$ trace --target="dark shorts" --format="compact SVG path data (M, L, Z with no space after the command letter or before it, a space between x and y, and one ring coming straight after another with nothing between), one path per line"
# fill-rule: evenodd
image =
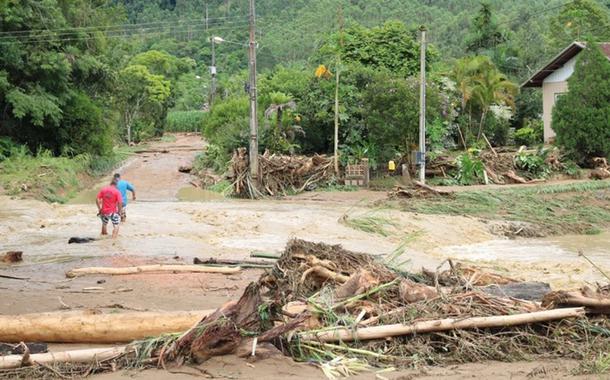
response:
M115 226L119 225L120 221L120 215L117 213L113 213L111 214L105 215L101 215L101 219L103 224L105 225L109 223L110 221Z

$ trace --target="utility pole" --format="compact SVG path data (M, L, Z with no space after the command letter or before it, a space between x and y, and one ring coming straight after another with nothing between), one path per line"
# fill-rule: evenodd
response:
M420 107L419 130L419 152L418 157L420 169L419 178L421 183L425 183L425 163L426 141L426 64L425 60L426 56L426 27L422 25L420 28L421 34L420 61Z
M217 72L216 70L215 47L215 36L210 36L211 42L211 48L212 60L210 68L211 79L211 83L209 101L209 108L211 109L212 105L214 101L216 89L216 76Z
M250 174L256 185L258 185L258 135L257 104L256 73L256 43L255 38L256 34L255 23L255 0L249 0L249 80L250 114L250 144L249 148Z
M208 32L208 5L206 0L205 9L205 26L206 36Z
M340 174L339 173L339 154L338 150L339 124L339 92L340 76L341 54L340 50L337 55L336 78L335 98L334 113L334 170L336 175ZM337 12L338 12L337 17L338 17L340 46L342 49L343 45L343 20L342 9L339 5Z

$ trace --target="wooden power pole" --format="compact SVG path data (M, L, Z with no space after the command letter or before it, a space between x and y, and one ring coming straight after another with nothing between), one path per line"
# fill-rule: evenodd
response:
M426 27L422 25L420 28L421 34L420 61L420 107L419 130L419 152L418 157L420 169L419 176L420 182L425 183L425 163L426 141L426 64L425 60L426 56Z
M216 75L217 73L216 68L215 45L215 36L211 36L211 48L212 60L210 68L211 80L210 92L209 99L209 108L210 110L214 102L216 90Z
M255 24L255 0L249 0L249 87L250 109L250 139L249 150L250 174L255 183L258 184L258 135L257 104L256 73L256 44L255 37L256 33Z
M339 88L340 82L341 50L337 53L336 80L335 96L334 115L334 170L336 175L340 174L339 173L339 154L338 149L339 127ZM338 10L339 38L339 44L342 49L343 43L343 20L342 9L339 5Z

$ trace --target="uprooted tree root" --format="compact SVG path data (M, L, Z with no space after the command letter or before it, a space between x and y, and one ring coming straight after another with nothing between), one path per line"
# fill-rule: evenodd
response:
M487 294L484 285L511 286L522 283L515 279L452 263L449 270L418 274L400 273L387 267L381 259L368 255L351 252L337 246L292 240L274 267L248 286L239 300L227 303L187 332L135 342L129 352L112 363L112 368L170 367L190 362L200 363L213 356L239 352L251 352L256 345L265 342L271 343L284 353L296 359L317 362L325 371L328 361L356 358L354 365L366 361L368 366L412 366L492 360L510 361L529 360L542 356L580 359L593 356L607 349L610 336L610 322L604 313L606 308L596 309L585 317L584 308L568 318L489 328L471 327L388 337L384 339L346 341L333 343L311 338L317 334L341 327L350 331L360 331L370 327L407 326L423 322L453 319L463 321L469 318L526 315L550 311L557 306L587 306L587 302L606 306L609 291L602 287L593 293L554 293L542 303ZM105 363L95 370L107 370L110 363Z

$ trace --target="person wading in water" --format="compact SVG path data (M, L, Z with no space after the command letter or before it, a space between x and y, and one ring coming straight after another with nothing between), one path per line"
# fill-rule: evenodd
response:
M101 219L102 223L101 235L108 235L107 227L108 221L112 222L113 226L112 238L117 238L119 232L120 214L122 211L122 198L121 194L117 188L118 178L113 178L110 185L102 188L97 196L96 202L98 210L98 215Z

